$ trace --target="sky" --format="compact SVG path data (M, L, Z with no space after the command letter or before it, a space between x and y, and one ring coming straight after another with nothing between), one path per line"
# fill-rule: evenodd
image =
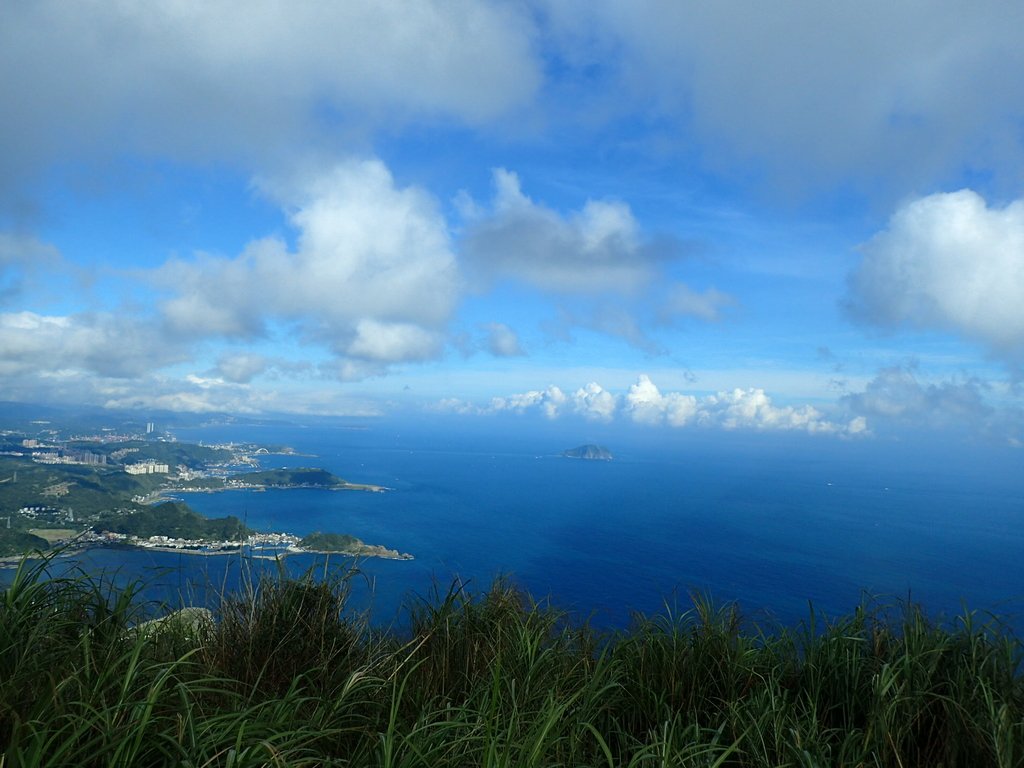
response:
M0 399L160 411L357 415L437 413L480 419L497 414L657 429L777 431L851 440L951 434L1016 447L1024 442L1024 51L1024 4L1016 2L722 2L574 0L368 2L0 0Z

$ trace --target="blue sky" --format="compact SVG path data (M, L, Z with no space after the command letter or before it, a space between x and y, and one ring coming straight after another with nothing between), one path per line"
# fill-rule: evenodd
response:
M500 412L668 428L780 431L859 439L946 430L1012 446L1024 440L1021 387L1024 352L1024 54L1018 41L1024 7L1014 3L905 3L473 2L64 2L0 0L0 385L6 400L67 402L155 410L349 414L451 413L482 418Z

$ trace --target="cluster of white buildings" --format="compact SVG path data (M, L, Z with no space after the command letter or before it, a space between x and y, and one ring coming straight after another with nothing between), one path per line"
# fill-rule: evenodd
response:
M109 462L106 455L75 449L64 450L57 449L47 452L32 452L33 461L44 464L87 465L105 465Z
M125 471L129 474L133 475L148 474L167 474L171 471L168 463L161 463L154 461L146 461L133 464L125 465Z

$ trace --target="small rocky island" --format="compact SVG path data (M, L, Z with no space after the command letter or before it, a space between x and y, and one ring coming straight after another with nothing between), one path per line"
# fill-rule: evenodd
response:
M590 460L596 460L609 461L613 459L612 453L605 447L593 444L588 444L563 451L562 456L568 458Z

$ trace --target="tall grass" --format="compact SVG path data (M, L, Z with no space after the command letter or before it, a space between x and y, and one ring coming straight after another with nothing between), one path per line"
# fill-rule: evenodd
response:
M136 584L124 588L83 572L54 577L48 560L22 563L0 604L0 766L322 766L860 766L891 767L1024 766L1024 687L1020 670L1021 645L997 618L967 611L952 625L936 626L916 605L858 606L850 616L826 621L812 612L799 627L758 629L744 622L735 606L697 596L688 607L636 618L629 630L601 635L500 580L478 595L455 587L409 603L401 630L381 632L347 606L350 578L266 577L222 598L211 623L167 622L136 629L147 613Z

